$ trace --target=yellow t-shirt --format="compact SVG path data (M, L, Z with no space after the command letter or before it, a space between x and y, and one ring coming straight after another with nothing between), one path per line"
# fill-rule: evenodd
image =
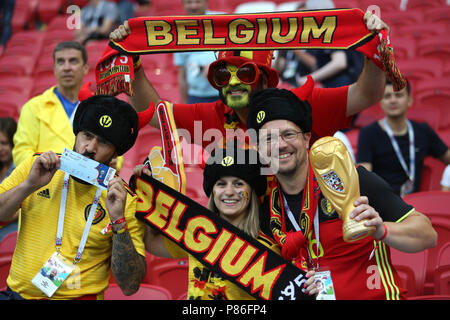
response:
M49 184L36 191L25 199L21 205L21 226L18 234L18 238L7 283L10 288L26 299L47 299L48 297L30 282L55 251L55 242L64 172L58 170ZM100 232L111 222L105 206L106 191L103 191L97 209L81 259L72 273L50 299L71 299L90 294L96 294L98 298L102 298L104 290L108 287L112 249L112 231L105 235ZM96 190L95 186L82 184L71 178L69 183L62 243L60 253L72 262L76 254ZM143 239L145 226L135 218L136 202L136 196L130 191L127 195L125 214L130 234L137 252L145 257L145 251ZM0 193L10 190L25 180L37 156L33 156L21 163L11 175L3 181L0 187Z
M188 287L187 300L255 300L255 298L230 281L224 279L206 267L193 256L188 254L173 242L164 237L164 242L167 249L173 258L182 258L188 256L189 260ZM260 233L256 240L257 240L276 253L281 255L281 252L278 244L261 232Z

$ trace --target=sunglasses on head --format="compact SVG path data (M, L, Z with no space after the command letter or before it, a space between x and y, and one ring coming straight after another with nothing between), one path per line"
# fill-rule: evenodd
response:
M255 63L251 62L247 62L240 66L237 71L231 71L227 68L225 64L223 64L214 69L213 74L213 80L216 86L220 88L228 85L232 75L234 75L243 83L249 85L253 84L257 82L259 78L259 71L258 67Z

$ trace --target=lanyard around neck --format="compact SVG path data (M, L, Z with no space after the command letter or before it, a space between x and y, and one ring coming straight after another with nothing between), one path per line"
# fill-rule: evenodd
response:
M59 252L62 242L64 223L65 214L66 210L67 197L68 193L69 179L70 175L67 173L65 173L64 177L59 213L55 246L58 252ZM81 256L84 250L85 246L92 223L97 207L100 198L102 193L102 189L97 187L93 202L90 208L89 214L87 220L80 242L76 255L74 259L74 264L79 262L81 260Z
M320 241L319 222L319 218L318 205L314 216L314 230L316 241L316 251L317 263L318 264L314 265L314 261L311 254L309 249L309 245L307 245L309 258L311 263L314 267L315 271L319 269L319 259L320 247L319 249ZM291 210L290 209L286 199L283 193L281 192L285 212L292 224L295 230L296 231L300 231L300 227L295 218Z
M415 153L414 138L414 134L412 126L409 120L406 120L408 126L409 144L409 149L410 163L409 170L406 164L405 160L401 152L398 144L391 129L388 124L386 118L384 118L383 123L392 145L395 153L403 169L411 181L414 181L415 177Z

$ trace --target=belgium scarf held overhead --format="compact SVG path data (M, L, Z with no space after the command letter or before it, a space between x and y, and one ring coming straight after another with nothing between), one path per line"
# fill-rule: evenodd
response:
M134 79L133 62L133 55L189 51L259 50L294 49L333 49L356 50L364 54L386 73L393 83L395 90L400 90L406 83L395 63L392 49L386 29L377 33L369 32L363 20L364 13L359 9L337 9L327 10L236 15L232 14L196 16L144 17L129 19L131 34L121 42L110 42L102 57L96 67L97 94L116 94L123 92L133 95L132 83Z

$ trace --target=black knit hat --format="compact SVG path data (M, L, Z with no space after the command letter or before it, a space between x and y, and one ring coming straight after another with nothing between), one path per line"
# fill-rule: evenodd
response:
M122 155L130 149L135 143L138 133L138 115L131 105L124 101L118 99L112 96L104 95L95 95L80 102L75 114L73 124L73 131L76 136L81 131L88 131L105 139L111 143L116 147L116 151L118 155Z
M218 148L214 150L205 165L203 177L203 187L204 191L208 197L211 195L214 184L221 178L225 176L231 176L239 178L247 182L259 197L265 193L267 185L266 176L261 175L261 165L259 161L259 156L257 151L252 149L242 149L233 144L233 147L225 149Z
M310 105L307 101L302 101L292 92L285 89L269 88L256 92L251 98L249 104L250 111L247 120L247 127L248 129L252 128L258 131L266 122L274 120L283 119L289 120L296 124L303 132L310 132L312 129L312 109Z

